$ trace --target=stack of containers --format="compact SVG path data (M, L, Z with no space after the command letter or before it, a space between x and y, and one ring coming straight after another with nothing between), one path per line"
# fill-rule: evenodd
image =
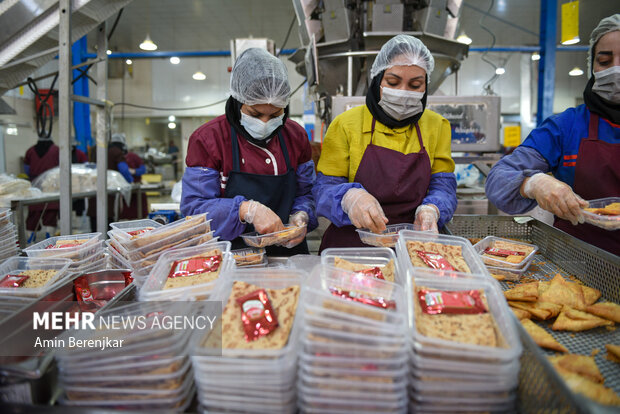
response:
M449 273L426 269L416 268L410 278L408 301L412 324L410 328L410 411L415 412L513 412L515 408L520 364L519 359L522 349L512 316L497 282L484 275L474 275L455 272ZM418 325L423 322L414 315L423 315L420 299L416 297L416 287L434 290L454 292L478 290L483 291L494 326L496 346L475 344L473 340L465 342L440 338L443 334L433 335L429 324L422 335ZM467 329L467 322L461 321L458 330L464 333ZM475 335L480 325L470 327L471 336ZM443 317L451 315L436 315Z
M12 211L8 208L0 208L0 263L9 258L18 255L17 233L15 225L11 221Z
M300 307L304 300L300 291L294 317L287 342L279 349L241 349L223 348L221 356L215 356L220 349L208 348L203 345L206 338L197 338L193 351L192 358L199 401L204 412L289 413L296 413L296 396L295 381L297 370L298 340L300 326ZM308 273L295 269L273 269L238 269L223 278L210 299L220 301L224 307L230 299L234 282L245 282L263 289L283 289L301 286ZM278 309L273 308L277 318L282 318L287 315L278 315ZM222 323L243 323L240 317L238 321L225 321ZM242 336L238 341L246 341Z
M174 308L166 307L164 303L133 303L99 313L93 322L95 330L85 329L66 331L60 338L65 340L72 335L76 340L96 340L107 337L117 340L123 340L123 346L106 348L66 347L57 348L55 356L59 368L58 381L64 393L59 402L63 405L79 407L91 407L111 410L115 409L153 411L161 410L183 412L192 401L194 392L192 371L189 353L191 330L174 329L166 330L161 322L159 328L133 329L115 329L99 323L99 319L111 321L118 317L127 320L146 317L147 324L150 317L175 317L191 313L187 303L178 302Z
M301 347L297 388L299 409L306 413L392 412L403 413L407 411L407 359L406 319L407 309L404 291L401 286L364 274L342 270L328 265L320 265L315 268L304 287L303 325L301 335ZM377 256L379 262L386 258Z
M490 273L503 275L507 280L518 280L526 272L533 260L534 256L538 250L538 246L531 244L501 238L493 236L488 236L474 245L473 248L480 256ZM505 258L500 257L494 258L483 255L487 249L497 247L497 243L509 243L522 249L523 252L528 252L519 263L511 263Z
M234 261L230 252L231 242L227 241L219 242L215 241L212 241L193 247L172 250L161 255L158 260L146 281L141 287L138 294L138 300L143 301L170 300L208 300L219 279L229 272L234 268ZM177 262L186 260L204 255L218 249L221 253L221 261L213 271L219 271L217 279L203 283L197 283L193 285L166 289L165 286L173 266Z
M44 258L63 258L70 259L72 262L68 269L69 273L78 274L105 269L106 265L104 242L101 238L101 233L90 233L84 234L52 237L42 241L34 245L27 247L24 251L29 257Z
M112 268L127 269L134 270L128 258L124 256L121 252L127 250L122 247L122 243L126 243L134 236L160 227L163 225L155 220L147 219L141 219L137 220L110 223L111 230L107 232L109 239L105 243L109 261Z

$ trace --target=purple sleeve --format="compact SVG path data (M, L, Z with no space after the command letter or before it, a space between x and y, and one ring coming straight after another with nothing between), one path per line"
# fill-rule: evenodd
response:
M30 178L30 165L26 164L24 164L24 171L29 178Z
M207 212L207 218L212 220L211 225L215 236L219 236L223 240L232 240L246 231L246 224L241 222L239 218L239 205L246 200L243 196L236 196L232 198L222 198L220 191L220 175L216 170L200 167L187 167L182 179L181 211L185 216Z
M457 185L454 173L436 173L431 175L431 178L427 194L422 203L423 204L434 204L439 209L440 215L438 222L438 227L440 228L451 219L456 209L457 205L456 189Z
M316 176L314 166L314 162L311 160L298 166L296 172L297 183L296 196L291 211L292 214L298 211L304 211L308 214L309 220L307 231L309 232L318 227L318 221L315 208L314 197L312 193L312 190L316 180Z
M543 156L536 150L529 147L520 146L515 149L513 153L504 157L493 166L487 178L485 189L488 199L499 209L509 214L519 214L524 213L534 208L537 204L535 200L522 197L520 193L520 188L525 178L540 172L546 173L550 170L549 165Z
M133 177L130 172L129 169L128 164L124 161L122 161L117 164L117 168L118 170L123 176L127 181L129 183L133 183Z
M146 167L143 163L142 165L135 169L135 175L139 177L143 175L146 171Z
M340 227L352 224L347 214L342 209L341 202L344 195L350 188L363 188L361 184L353 182L349 183L347 177L342 177L328 176L318 172L316 183L313 190L314 197L316 201L316 207L317 215L325 217L331 221L335 226Z

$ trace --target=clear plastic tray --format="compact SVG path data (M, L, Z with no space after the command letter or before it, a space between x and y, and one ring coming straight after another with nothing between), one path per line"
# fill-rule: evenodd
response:
M512 269L502 268L490 266L486 266L489 272L493 275L502 276L505 280L514 281L519 281L528 269L529 267L529 263L528 266L522 269Z
M401 265L401 270L409 272L409 276L414 268L408 253L407 246L407 241L430 242L453 246L457 246L461 247L462 255L470 270L470 273L490 275L484 264L467 239L461 237L444 235L424 232L404 230L399 233L399 239L396 246L396 253Z
M98 247L97 242L101 239L102 233L86 233L88 234L83 234L52 237L35 244L24 249L24 252L30 257L42 257L69 258L75 261L79 261L92 254ZM70 242L73 240L88 240L88 241L78 246L55 249L51 248L47 249L48 246L54 245L60 240Z
M532 244L510 240L493 236L487 236L473 246L474 250L479 254L484 263L495 267L520 270L526 270L529 266L534 256L538 250L538 246ZM530 253L526 255L520 263L511 263L506 261L499 257L496 259L489 257L483 255L485 250L490 247L494 247L497 241L507 242L533 249Z
M172 263L177 260L181 260L200 255L218 249L222 254L222 261L220 265L218 278L230 270L234 266L230 252L231 242L227 241L206 244L208 245L178 249L162 254L159 258L149 277L139 291L140 300L148 300L153 293L161 293L156 297L160 300L165 300L166 297L180 295L187 293L192 297L196 294L211 291L217 283L217 279L210 282L189 286L163 290L163 288L168 278Z
M401 377L398 381L381 383L376 381L370 382L361 379L357 380L350 378L331 378L312 376L305 372L298 372L299 382L312 387L323 387L336 390L339 389L364 392L364 391L393 393L400 391L402 387L406 387L409 381L407 377Z
M152 270L158 259L164 253L183 248L195 246L199 246L204 244L216 242L218 238L213 237L213 230L203 235L195 236L158 252L150 255L140 260L134 260L129 256L126 261L130 262L137 273L144 275Z
M257 232L242 234L241 237L246 245L261 248L279 243L284 243L295 238L300 236L305 231L306 227L305 225L300 227L286 224L284 230L265 234L260 234Z
M409 352L414 371L415 369L427 370L434 370L444 372L448 374L459 374L465 372L472 374L485 375L501 375L511 378L519 374L520 364L518 360L500 364L482 363L478 361L464 361L458 357L446 358L437 357L432 355L421 355L418 353Z
M385 267L392 259L394 262L394 283L404 286L406 279L401 273L399 263L393 250L386 247L371 247L367 248L329 248L322 251L321 256L321 264L333 266L337 257L351 262L365 265L369 267Z
M245 248L231 251L237 267L259 266L265 266L267 262L266 252L264 248Z
M207 213L203 213L195 216L189 216L183 219L161 226L150 232L144 233L126 243L125 247L129 250L138 250L149 246L153 246L165 240L170 243L185 239L195 234L206 233L210 231L210 220L206 220ZM207 226L206 230L203 225Z
M56 274L43 286L36 288L0 288L0 295L4 295L26 297L38 297L45 293L54 283L66 273L71 261L67 259L50 259L21 257L13 257L6 260L0 267L0 280L10 274L17 274L26 270L55 270Z
M386 230L381 233L374 233L367 229L356 229L362 242L369 245L379 247L385 247L390 248L395 246L398 240L398 233L402 230L414 230L416 229L414 225L410 223L403 223L401 224L395 224L386 226Z
M620 229L620 215L602 215L583 210L585 222L604 229L607 230L616 230ZM620 197L609 197L593 200L589 200L589 208L603 208L608 205L614 203L620 203Z
M72 269L86 266L87 265L104 257L104 252L105 252L104 248L105 242L103 241L99 241L88 250L92 253L78 261L73 260L69 268Z
M351 400L358 401L363 400L378 401L397 402L402 401L404 395L406 397L406 387L404 384L399 391L391 392L372 390L360 391L352 390L332 389L321 386L315 387L306 385L303 381L298 381L297 384L298 393L306 398L340 398L344 400Z
M131 246L131 242L125 244L127 251L127 258L134 260L139 261L162 252L167 249L183 243L188 240L198 238L202 235L209 233L209 223L205 222L176 233L169 235L169 237L158 240L145 246L136 248ZM162 227L153 231L148 234L155 234L156 230L164 229Z
M506 378L502 381L495 380L494 382L488 381L484 382L468 380L466 381L455 381L440 379L432 381L427 380L423 377L410 376L410 384L417 392L439 392L448 393L446 390L449 390L449 393L464 393L472 392L479 393L491 393L510 392L515 390L518 385L518 376L516 376Z
M136 220L133 220L110 223L110 227L113 229L118 230L125 232L137 229L141 229L147 227L151 227L158 228L162 226L162 224L154 220L150 219L140 219Z

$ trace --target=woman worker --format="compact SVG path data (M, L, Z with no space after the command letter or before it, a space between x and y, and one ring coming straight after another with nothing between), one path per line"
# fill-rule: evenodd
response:
M222 240L233 240L233 248L245 247L239 235L254 230L261 234L284 230L284 223L307 224L306 230L311 230L318 226L311 190L315 180L314 164L311 158L311 147L305 131L299 124L288 119L288 104L291 93L286 68L280 60L262 49L251 48L243 52L236 61L232 70L230 85L231 96L227 101L225 114L201 126L191 135L188 146L181 204L181 212L186 215L207 212L216 235ZM267 247L268 255L290 255L308 253L305 233L282 246Z
M620 231L609 231L584 223L582 208L587 207L587 200L616 196L620 196L620 13L602 20L591 34L588 64L591 76L584 90L584 104L550 117L530 133L528 137L512 154L501 159L491 170L486 183L486 195L498 208L510 214L519 214L529 211L537 205L556 215L554 226L578 238L620 256Z
M367 228L375 232L385 231L386 224L415 223L425 230L435 231L451 218L456 208L456 180L454 174L454 163L451 157L451 130L449 121L426 108L428 78L434 67L434 60L430 52L419 39L406 35L398 35L390 40L382 47L371 68L371 83L366 98L366 105L348 110L333 120L326 134L318 167L318 176L314 192L317 203L317 214L327 217L331 222L322 239L321 250L330 247L364 246L354 228Z

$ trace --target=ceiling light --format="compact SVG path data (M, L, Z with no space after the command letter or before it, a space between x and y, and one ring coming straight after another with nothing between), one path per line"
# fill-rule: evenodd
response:
M569 76L580 76L584 74L583 70L578 67L575 67L569 72Z
M538 52L534 52L531 56L531 60L533 61L537 61L540 60L541 57L539 53Z
M109 55L113 54L112 53L112 52L109 48L107 51L106 49L106 54Z
M170 115L168 118L169 122L171 122L171 123L176 121L176 117L174 115Z
M575 36L574 38L566 40L561 43L564 45L572 45L578 43L579 43L580 39L579 36Z
M147 34L146 38L145 39L139 46L139 48L143 50L152 51L157 50L157 45L151 40L149 35Z
M502 67L498 67L497 69L496 67L495 73L498 75L503 75L505 73L505 69Z
M175 65L180 63L180 58L175 56L174 56L170 58L170 63Z
M133 61L131 59L127 59L126 62L127 65L132 65Z
M193 79L196 80L204 80L206 79L206 75L202 72L200 71L196 71L192 76Z
M472 43L472 39L470 38L463 32L462 34L457 37L456 41L460 43L468 45Z
M168 128L171 129L175 129L176 127L176 123L172 122L168 123Z

